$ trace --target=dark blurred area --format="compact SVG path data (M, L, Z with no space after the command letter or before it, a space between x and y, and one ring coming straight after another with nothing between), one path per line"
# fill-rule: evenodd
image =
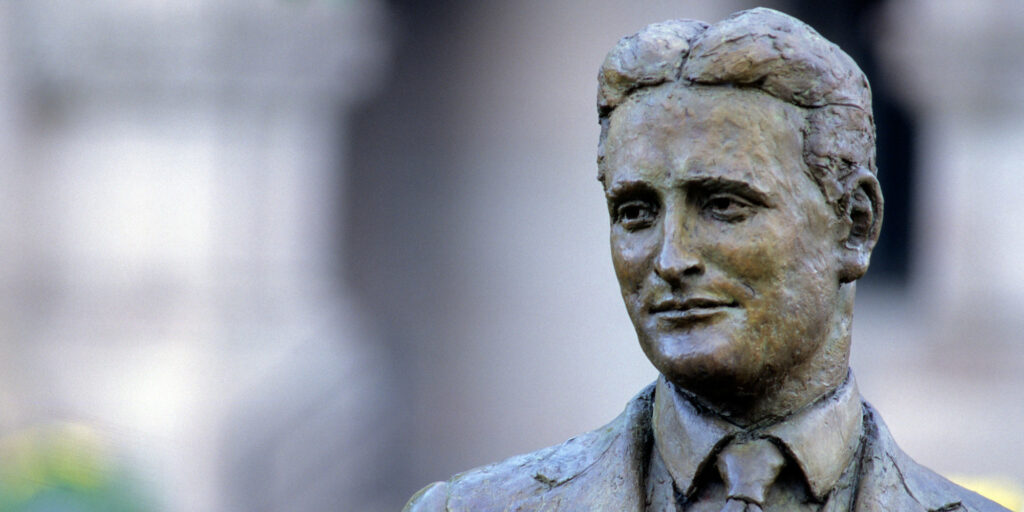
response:
M652 22L681 17L714 21L755 4L736 0L620 2L596 1L489 3L464 0L207 0L198 2L11 0L0 5L0 244L0 350L0 510L396 511L421 486L471 467L562 441L608 422L656 374L637 347L608 257L606 207L596 176L596 72L616 40ZM965 3L901 0L821 3L778 0L764 4L805 20L852 55L871 78L879 140L878 166L886 201L883 236L858 295L852 363L862 392L884 415L900 445L926 466L1018 499L1024 472L1015 425L1024 420L1022 328L1024 232L1011 221L1024 211L1016 195L1024 149L1024 76L1024 8L993 0Z

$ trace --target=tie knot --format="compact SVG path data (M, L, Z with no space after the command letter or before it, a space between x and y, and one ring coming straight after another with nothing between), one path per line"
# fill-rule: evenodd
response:
M784 456L772 442L766 439L757 439L748 441L733 441L718 455L717 468L726 486L728 498L758 505L763 507L767 491L777 477L785 462Z

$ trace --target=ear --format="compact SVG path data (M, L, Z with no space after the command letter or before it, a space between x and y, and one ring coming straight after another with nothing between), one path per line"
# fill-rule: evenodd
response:
M840 283L854 282L867 272L871 253L878 239L883 215L883 200L879 184L874 175L864 168L859 169L846 179L847 198L845 212L842 221L844 235L840 241Z

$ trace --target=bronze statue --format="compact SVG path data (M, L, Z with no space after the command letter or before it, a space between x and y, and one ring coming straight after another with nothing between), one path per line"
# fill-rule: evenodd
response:
M713 26L689 19L656 23L620 41L603 62L599 77L599 177L608 200L613 261L626 306L645 354L662 375L634 398L612 423L559 445L463 473L424 488L406 505L408 511L993 511L1006 509L917 465L896 446L877 412L861 398L848 367L855 283L866 271L882 220L882 198L876 178L874 129L868 81L852 59L801 21L772 10L760 8L737 13Z

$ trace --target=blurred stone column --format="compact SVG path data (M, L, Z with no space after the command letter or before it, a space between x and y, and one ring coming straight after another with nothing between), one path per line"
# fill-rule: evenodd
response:
M372 479L377 456L364 440L372 433L386 437L374 423L385 402L381 385L387 371L349 293L338 280L340 191L346 159L346 112L370 95L387 59L383 5L373 0L209 0L189 2L104 1L25 1L4 3L8 31L2 44L13 46L27 107L20 167L11 173L21 194L16 242L18 278L3 293L14 298L15 350L27 354L19 371L2 378L19 391L23 425L62 418L86 422L105 430L172 510L374 510Z
M15 22L10 2L0 3L0 249L0 288L7 290L17 289L22 277L19 272L21 219L19 204L20 188L17 172L21 155L19 149L23 140L21 130L24 120L23 116L25 95L23 83L24 75L18 67L16 41L11 35ZM22 365L15 340L19 321L17 308L25 299L19 293L0 293L0 375L9 375L17 373ZM22 414L21 388L9 379L0 379L0 395L0 432L8 432L18 427Z

